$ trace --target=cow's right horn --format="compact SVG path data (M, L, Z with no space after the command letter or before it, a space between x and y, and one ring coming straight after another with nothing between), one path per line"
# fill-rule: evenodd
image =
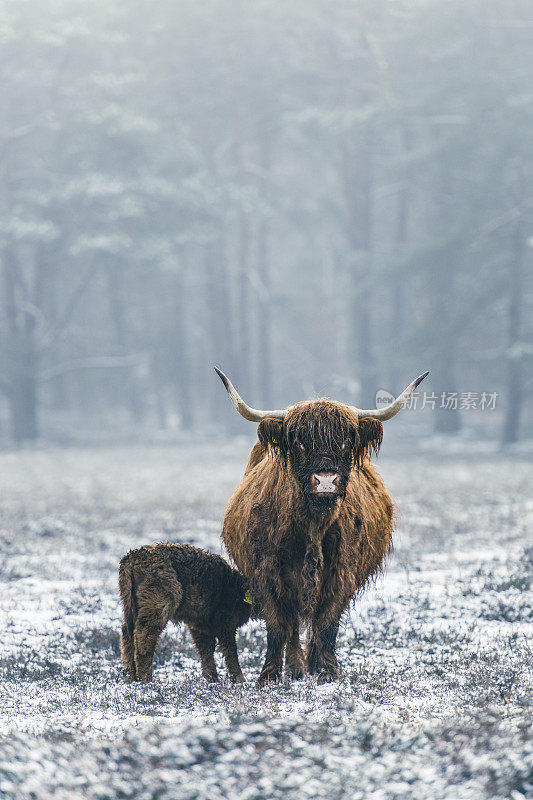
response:
M410 398L413 392L429 373L428 370L418 377L391 403L385 407L380 409L364 410L354 407L352 407L357 414L359 418L365 417L369 417L384 421L388 420L395 416L404 406Z
M215 367L214 369L221 379L226 389L233 404L238 412L246 419L253 422L259 422L264 419L269 418L284 419L286 412L285 410L279 410L265 411L252 408L245 403L227 377L222 371Z

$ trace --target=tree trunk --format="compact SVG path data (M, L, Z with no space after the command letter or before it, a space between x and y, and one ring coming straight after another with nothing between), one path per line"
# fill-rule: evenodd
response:
M355 262L352 266L351 295L348 330L349 340L348 353L356 366L360 387L358 403L364 407L373 407L375 398L376 387L376 374L372 344L372 326L373 322L372 307L373 300L369 277L372 269L373 221L373 149L373 131L369 128L363 134L357 147L344 150L343 168L347 209L347 238L352 257Z
M268 221L264 216L259 225L257 241L257 256L259 287L257 346L257 361L259 384L259 403L262 408L272 408L272 377L271 336L271 295L269 249L269 226Z
M207 303L207 322L206 329L210 334L211 372L209 384L209 406L210 418L218 424L221 419L221 403L222 399L220 382L212 368L216 365L231 376L235 374L235 356L233 323L230 303L229 278L224 245L221 236L218 242L208 244L205 251L205 288Z
M8 353L6 382L10 413L10 427L13 440L17 444L38 439L38 427L37 406L38 402L37 385L37 372L38 362L35 338L35 314L28 310L19 312L20 304L17 299L17 294L20 289L17 285L17 272L18 266L16 254L11 249L5 253L4 264L4 281L8 343L6 349ZM33 299L38 301L41 287L39 265L36 265L35 285L36 295Z
M238 381L244 397L252 397L253 393L252 382L251 357L251 341L250 306L251 300L250 265L251 240L252 236L249 216L242 210L238 226L239 247L238 304L238 316L239 330L237 356L239 367Z
M257 230L257 271L258 283L257 346L257 358L259 401L261 408L272 408L272 384L273 376L272 372L271 335L271 310L272 306L271 295L270 252L270 228L267 214L263 213ZM271 167L271 153L272 143L270 138L264 136L264 129L262 133L260 159L263 173L262 192L264 197L268 197L269 186L264 178L269 175Z
M71 397L72 391L71 376L62 374L57 376L50 381L48 390L52 409L57 412L70 410L72 403ZM46 266L48 275L48 288L47 313L51 328L58 326L60 317L59 308L58 286L59 282L55 254L47 260ZM54 355L58 360L67 359L69 355L68 349L60 342L54 347Z
M192 393L191 388L190 349L185 316L186 301L182 276L178 273L175 280L175 306L174 329L174 363L175 371L174 378L182 429L188 431L193 428Z
M26 364L26 372L18 377L12 384L9 397L11 424L11 434L14 441L17 445L26 442L30 442L38 439L37 398L37 384L35 370L31 369L29 364Z
M122 266L118 264L110 264L107 268L107 278L111 316L120 355L128 355L128 335L125 311L124 312L125 292L122 270ZM128 407L133 422L139 424L142 420L144 410L137 378L132 369L127 369L120 377L120 382L117 381L116 386L121 388L122 397Z
M165 394L165 388L161 379L161 370L157 362L157 355L152 348L150 355L150 375L152 384L152 388L155 405L155 412L160 430L168 430L168 418Z
M405 270L395 269L392 287L390 326L390 341L396 343L388 369L389 377L389 391L395 393L401 388L400 383L402 379L399 368L399 360L397 356L397 348L402 345L405 329L406 293L406 279ZM403 255L407 240L411 194L408 187L412 182L405 173L401 181L397 199L397 214L395 224L394 238L395 256ZM412 150L412 135L408 126L404 125L401 130L402 148L403 155L407 156Z
M456 379L456 364L457 348L454 332L454 315L456 307L456 287L455 276L451 266L459 260L461 254L449 241L442 245L435 256L435 270L430 284L432 315L429 325L433 338L434 365L432 371L436 386L435 392L439 399L434 410L434 431L439 434L454 435L460 431L462 426L459 404L455 407L452 399L450 407L445 406L451 396L457 392ZM436 177L433 184L433 198L434 228L443 238L447 236L453 223L452 192L452 176L438 164ZM444 406L441 400L443 394L446 398Z
M450 408L441 402L442 395L446 397L445 404L453 394L458 394L455 379L455 351L452 342L446 342L446 350L441 350L436 359L437 367L435 371L438 389L435 393L438 398L434 409L435 418L434 429L436 433L450 435L458 433L461 427L459 404L450 399Z
M501 440L502 446L514 443L519 440L520 420L523 402L523 369L519 353L512 350L519 344L521 327L522 309L523 282L522 273L525 248L524 238L524 223L522 217L516 223L513 240L512 258L509 271L509 294L507 343L508 347L506 371L506 386L507 402Z

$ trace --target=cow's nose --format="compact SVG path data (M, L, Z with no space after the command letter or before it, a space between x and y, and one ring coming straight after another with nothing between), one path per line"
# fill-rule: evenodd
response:
M329 472L321 472L313 474L311 479L313 491L316 493L336 493L338 490L338 484L340 477L339 473Z

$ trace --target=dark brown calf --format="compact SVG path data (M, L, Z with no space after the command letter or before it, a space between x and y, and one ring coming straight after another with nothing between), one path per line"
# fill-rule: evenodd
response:
M247 593L247 582L243 575L231 567L220 557L188 545L168 543L162 543L143 547L131 551L121 559L119 571L119 587L124 613L121 641L121 654L124 680L150 681L152 677L152 665L155 648L159 637L169 620L186 623L200 656L203 676L210 682L218 681L214 652L217 640L226 662L231 679L236 682L244 682L238 659L236 644L236 629L249 620L251 607Z

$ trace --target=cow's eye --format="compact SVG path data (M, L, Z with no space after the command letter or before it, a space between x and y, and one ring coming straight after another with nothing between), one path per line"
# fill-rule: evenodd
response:
M305 451L305 448L302 442L298 440L297 441L297 445L301 451Z
M344 450L348 449L349 445L349 441L345 440L342 444L342 450Z

